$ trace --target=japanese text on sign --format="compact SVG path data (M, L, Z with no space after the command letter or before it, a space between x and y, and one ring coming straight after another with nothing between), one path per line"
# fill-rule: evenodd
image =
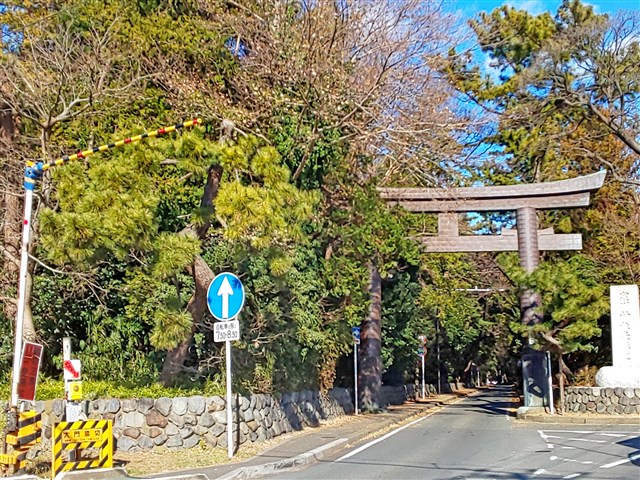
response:
M92 442L96 442L100 440L102 435L102 430L97 428L89 429L67 430L62 432L62 443L73 443Z
M43 349L42 345L29 342L25 342L20 366L18 390L18 397L22 400L31 401L35 401L35 394L38 375Z
M218 322L214 323L214 341L216 342L231 341L240 339L240 335L239 320L232 320L234 321Z

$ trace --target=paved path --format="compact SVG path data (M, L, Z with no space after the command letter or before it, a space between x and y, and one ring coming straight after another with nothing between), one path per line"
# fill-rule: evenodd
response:
M574 478L597 479L640 479L640 427L633 425L598 425L591 427L581 426L543 425L518 421L513 418L512 391L498 388L483 392L446 407L435 414L429 414L381 437L324 459L309 467L293 472L270 475L270 479L435 479L570 479Z

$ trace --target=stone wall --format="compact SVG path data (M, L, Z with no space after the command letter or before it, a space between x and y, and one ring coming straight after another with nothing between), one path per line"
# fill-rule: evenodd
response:
M382 386L382 400L384 405L400 405L406 402L415 401L421 394L421 384L407 384L409 385L390 387L392 386ZM453 393L461 389L462 385L458 383L442 383L442 393ZM437 386L432 384L425 384L425 392L426 396L437 395Z
M192 397L122 399L101 399L81 402L81 408L87 419L108 419L113 421L113 430L117 449L124 451L149 450L156 446L162 446L173 449L188 448L201 444L226 448L227 442L226 399L221 397L190 396ZM354 413L352 389L336 388L325 394L313 391L295 392L278 397L269 395L234 396L234 443L241 444L248 442L260 442L287 433L319 425L322 421ZM42 414L43 438L42 449L50 448L52 425L63 420L65 412L65 401L57 400L36 402L36 411ZM382 400L384 405L400 405L407 401L414 401L419 393L414 384L394 387L382 386ZM455 391L461 387L455 384L445 384L442 390ZM436 394L436 386L426 385L428 395Z
M82 408L89 419L113 419L113 430L117 448L123 451L138 450L148 450L158 445L173 449L190 448L202 443L227 448L225 399L221 397L192 396L184 397L149 399L113 399L86 401L82 402ZM352 413L354 409L351 397L347 390L335 388L326 394L308 391L285 394L279 399L271 395L234 396L234 442L241 444L248 442L258 442L307 427L319 425L321 421ZM43 414L43 442L50 443L52 424L63 420L64 402L59 400L36 403L36 410Z
M568 412L583 413L590 413L614 415L640 414L640 388L622 388L618 387L614 388L602 387L568 387L565 392L566 408Z
M400 405L408 401L414 401L416 396L415 385L408 385L400 386L383 386L381 392L382 401L383 405Z

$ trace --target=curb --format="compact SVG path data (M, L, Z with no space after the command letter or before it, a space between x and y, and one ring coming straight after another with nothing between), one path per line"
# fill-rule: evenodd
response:
M88 469L86 470L74 470L62 471L56 476L56 480L110 480L131 478L124 468L120 467L116 467L114 468Z
M299 455L295 457L278 461L250 467L241 467L217 478L217 480L248 479L256 478L262 476L296 470L314 463L323 459L329 451L348 441L348 438L341 438L322 446Z
M115 468L89 469L85 470L67 471L60 472L56 478L59 480L65 479L66 480L105 480L126 479L131 478L123 467L117 467ZM15 476L3 477L3 480L44 480L51 477L40 477L36 475L23 475L19 476ZM199 479L194 478L194 480L207 480L205 479L197 478Z
M526 415L519 416L518 419L527 422L554 424L575 424L612 425L640 425L640 417L633 417L629 418L621 417L585 417L554 415Z
M11 476L5 477L1 477L5 480L43 480L42 478L35 475L30 474L26 474L24 475Z
M204 474L199 474L184 474L174 475L168 474L161 477L164 480L209 480L208 476ZM126 478L139 479L151 479L151 477L128 477Z

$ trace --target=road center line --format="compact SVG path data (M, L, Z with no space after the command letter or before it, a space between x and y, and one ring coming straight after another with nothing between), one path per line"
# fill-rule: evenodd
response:
M382 441L411 426L420 422L435 412L433 412L430 414L425 416L411 422L388 433L383 436L364 445L341 457L335 461L336 463L342 461L351 457Z
M409 427L414 425L439 412L442 408L436 408L435 411L429 413L420 418L413 421L388 433L381 437L366 444L339 458L335 462L340 462L360 453L365 450L378 443L385 440L390 437ZM463 398L458 400L447 405L451 405L457 403L465 399Z

